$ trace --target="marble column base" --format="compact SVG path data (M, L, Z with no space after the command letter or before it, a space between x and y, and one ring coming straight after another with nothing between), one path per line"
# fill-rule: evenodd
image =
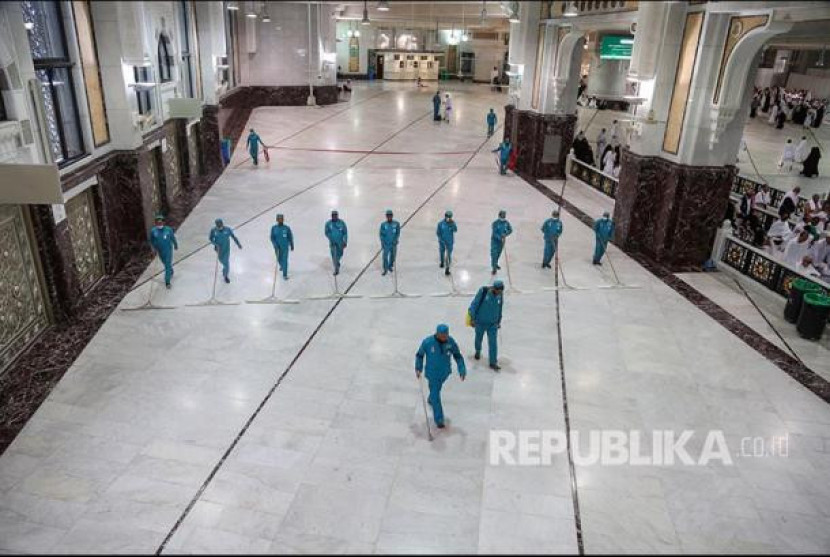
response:
M518 151L517 170L524 175L535 179L562 178L565 174L565 162L574 138L577 116L573 115L540 114L532 111L518 110L509 104L505 109L505 137L509 137Z
M658 157L641 156L623 148L621 155L621 173L616 198L614 217L616 225L615 242L627 251L642 253L674 271L697 270L709 257L716 230L723 220L733 179L737 171L734 166L716 167L702 167L681 165Z

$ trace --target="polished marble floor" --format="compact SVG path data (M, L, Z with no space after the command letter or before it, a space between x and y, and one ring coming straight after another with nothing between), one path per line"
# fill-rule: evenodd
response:
M114 313L0 460L0 550L6 552L101 553L470 552L572 553L578 549L577 520L585 552L829 552L830 548L830 407L613 246L609 253L621 282L638 288L608 288L616 283L610 266L591 266L592 232L566 213L560 255L567 283L584 289L551 292L555 276L540 269L540 224L553 208L547 198L515 176L498 176L485 132L484 112L505 102L485 86L454 86L456 120L449 124L431 122L431 90L376 83L358 85L350 102L323 108L266 108L254 110L250 123L272 148L271 162L252 169L241 152L180 229L174 289L166 291L143 277L120 308L143 304L153 286L153 302L173 309ZM565 373L569 427L587 435L590 430L657 431L666 430L723 431L734 464L668 466L575 464L573 474L564 453L545 466L491 465L488 442L491 430L565 430L561 374ZM463 324L469 297L435 297L452 289L438 268L434 225L450 207L458 223L454 273L457 289L465 294L488 282L489 227L499 209L506 209L515 231L508 244L511 289L506 294L499 375L472 359L472 334ZM449 427L428 440L412 359L420 341L440 322L448 322L469 364L468 380L449 379L443 392ZM277 296L302 300L296 305L256 305L243 302L271 294L273 256L266 235L277 211L284 213L297 239L288 282L278 281ZM205 246L209 227L216 216L235 228L244 249L232 252L233 283L218 285L215 298L238 305L198 307L211 296L215 257ZM335 206L349 226L350 238L338 287L360 298L309 300L333 291L323 223ZM400 291L419 298L372 298L393 293L393 278L380 276L377 228L387 207L404 223L397 264ZM740 457L741 439L769 439L788 434L788 456Z

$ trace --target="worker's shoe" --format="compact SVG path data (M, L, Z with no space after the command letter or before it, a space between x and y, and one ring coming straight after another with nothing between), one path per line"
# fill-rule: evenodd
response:
M495 371L500 371L501 367L496 363L492 363L488 366Z
M448 266L445 270L444 274L446 275L450 275L450 270Z
M231 282L228 276L225 276L224 279L225 283L229 283Z
M480 360L481 356L480 352L476 352L474 355L474 359L476 360Z
M166 289L171 289L171 284L169 283L165 283Z
M444 268L444 266L445 266L443 261L442 260L439 264L439 268Z
M446 427L444 423L440 423L436 424L439 429L444 429Z
M494 275L497 273L497 268L496 270L495 268L491 270L491 274Z
M386 276L387 274L387 270L383 270L382 275L382 276Z

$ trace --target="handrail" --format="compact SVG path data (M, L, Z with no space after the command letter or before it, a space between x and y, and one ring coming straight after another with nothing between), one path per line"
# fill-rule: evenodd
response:
M783 199L787 192L773 187L744 176L736 175L732 187L731 192L741 196L745 192L752 193L758 190L760 186L767 185L770 195L770 202L769 206L778 209ZM799 201L796 205L795 214L799 215L803 214L803 208L809 199L799 196Z
M718 230L713 250L712 259L719 268L723 265L727 266L765 286L774 292L784 297L788 297L792 282L797 278L801 278L815 284L824 290L825 295L830 293L830 284L820 279L802 274L793 267L786 263L776 259L769 254L747 243L732 235L731 227L726 220L722 228Z
M616 191L619 183L618 179L601 171L597 168L576 159L573 154L569 154L568 157L570 164L569 174L596 190L614 199L616 195Z

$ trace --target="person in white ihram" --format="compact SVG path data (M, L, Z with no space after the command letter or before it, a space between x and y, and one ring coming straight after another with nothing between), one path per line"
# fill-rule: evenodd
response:
M806 136L803 136L800 141L795 150L794 159L795 157L795 162L802 163L809 153Z
M794 267L800 263L804 256L809 254L810 246L810 235L808 231L802 228L798 231L798 236L790 239L786 246L783 257L784 263Z
M814 265L812 256L808 254L803 256L802 260L795 267L796 271L805 276L817 278L821 278L821 274L818 269Z
M778 168L782 168L786 167L788 172L792 171L793 164L795 161L795 151L791 139L787 139L786 143L782 152L782 154L778 164Z
M755 195L753 201L753 206L760 208L766 208L770 204L771 200L768 186L762 185Z
M811 252L814 267L816 267L825 279L830 275L830 231L825 231L823 234L823 238L814 242Z
M450 122L452 110L452 102L449 94L446 94L444 103L445 107L445 113L444 120L448 123Z

